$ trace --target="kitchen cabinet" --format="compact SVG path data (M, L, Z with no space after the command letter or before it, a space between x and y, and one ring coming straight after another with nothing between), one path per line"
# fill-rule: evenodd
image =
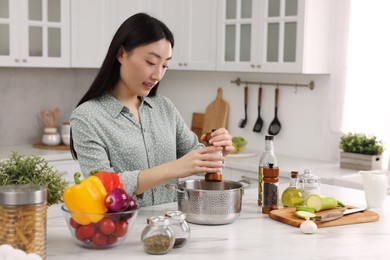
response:
M307 0L219 0L218 27L218 40L217 71L232 71L255 72L324 74L329 73L329 63L328 59L329 47L330 5L329 1Z
M146 10L144 1L140 0L126 1L128 0L85 0L81 1L77 0L72 0L71 5L71 29L72 33L71 42L71 67L82 68L100 68L104 59L113 36L120 25L125 19L138 12Z
M216 67L216 51L217 11L217 1L201 0L161 0L152 2L148 9L149 13L161 20L166 24L173 33L175 38L175 45L173 51L173 56L169 65L170 69L183 70L204 70L215 71Z
M15 67L70 67L70 44L69 40L70 26L70 0L0 0L0 66Z
M82 173L79 165L77 161L70 159L65 159L63 160L56 160L52 161L48 160L48 164L58 171L62 176L72 184L74 184L74 173L78 172Z

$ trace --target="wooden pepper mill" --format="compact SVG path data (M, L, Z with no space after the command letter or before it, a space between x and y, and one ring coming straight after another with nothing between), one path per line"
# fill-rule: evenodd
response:
M206 173L205 176L205 181L218 182L222 181L222 168L218 171L214 173ZM211 132L207 133L206 134L206 146L210 146L213 145L209 143L209 142L211 138ZM215 152L215 153L220 155L223 153L220 151ZM217 129L212 129L212 133L213 132Z

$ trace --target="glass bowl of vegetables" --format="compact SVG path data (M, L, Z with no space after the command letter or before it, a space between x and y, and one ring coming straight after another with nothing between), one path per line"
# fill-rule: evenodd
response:
M104 213L77 212L69 210L65 204L61 206L62 211L69 230L76 243L86 248L101 249L117 246L124 241L131 230L138 214L138 208L136 203L133 198L127 195L121 188L117 190L114 190L107 194L104 203L108 211Z

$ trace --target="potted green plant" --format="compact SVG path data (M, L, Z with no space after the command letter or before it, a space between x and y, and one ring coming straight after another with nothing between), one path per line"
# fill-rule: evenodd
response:
M361 133L350 133L343 134L340 139L339 148L342 150L340 154L340 167L345 168L359 170L368 170L381 169L382 163L382 155L384 151L384 146L382 141L377 140L376 136L371 136Z
M43 186L47 188L48 196L48 200L47 202L49 206L58 203L62 202L62 195L65 189L69 186L69 182L63 178L62 174L60 173L47 163L43 158L36 156L26 156L13 151L7 160L0 161L0 186L14 184L33 184Z

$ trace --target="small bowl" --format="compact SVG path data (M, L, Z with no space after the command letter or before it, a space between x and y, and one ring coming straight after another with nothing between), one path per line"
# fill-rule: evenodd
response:
M71 234L77 244L83 247L95 249L100 249L113 247L122 243L130 232L135 222L135 220L138 214L138 209L130 211L116 212L112 213L98 214L94 213L74 212L68 210L64 204L61 207L66 223ZM93 223L81 225L74 220L81 218L86 218L93 219Z
M61 138L63 143L68 146L70 145L70 135L62 134L61 133Z

